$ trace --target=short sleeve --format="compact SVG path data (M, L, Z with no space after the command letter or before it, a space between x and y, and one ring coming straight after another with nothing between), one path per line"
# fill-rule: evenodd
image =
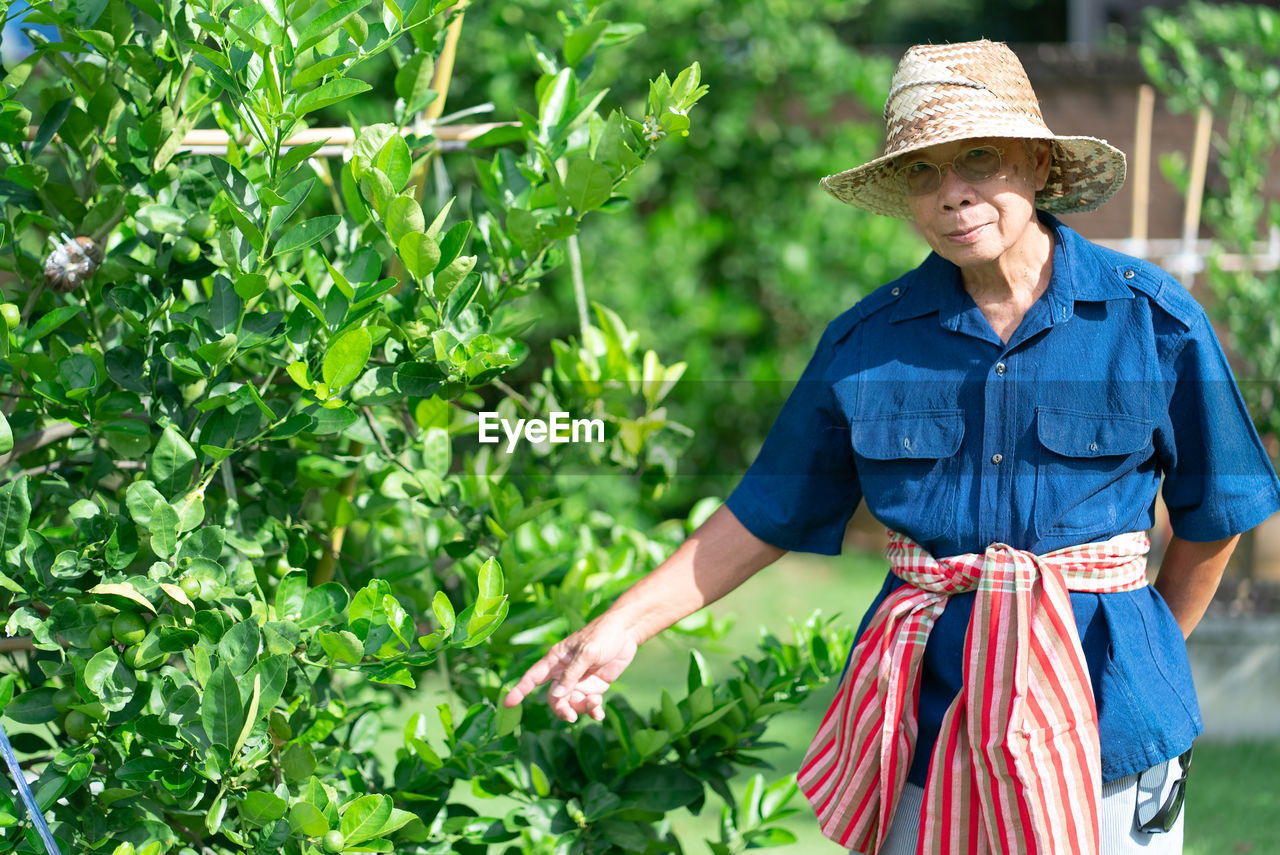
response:
M781 549L835 555L840 553L845 529L861 497L846 423L841 422L834 410L832 390L827 375L833 356L835 334L829 325L809 363L768 434L759 453L725 504L740 522L758 538Z
M1165 479L1162 491L1174 533L1183 540L1202 542L1223 539L1255 527L1280 508L1280 483L1250 418L1226 358L1205 316L1201 313L1182 341L1174 361L1174 384L1168 411L1173 441L1163 443Z

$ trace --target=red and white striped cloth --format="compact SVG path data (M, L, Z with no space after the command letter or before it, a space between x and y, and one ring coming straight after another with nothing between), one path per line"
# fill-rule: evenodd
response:
M929 765L917 852L921 855L1097 855L1101 766L1096 707L1068 591L1110 592L1134 590L1145 585L1149 539L1144 532L1129 532L1104 541L1057 550L1041 556L995 543L984 552L937 559L899 533L890 532L889 556L892 571L908 583L885 598L853 652L847 673L802 765L798 781L815 809L824 834L847 848L870 855L879 852L904 785L916 741L920 667L928 635L951 594L977 590L965 644L963 687L945 714Z

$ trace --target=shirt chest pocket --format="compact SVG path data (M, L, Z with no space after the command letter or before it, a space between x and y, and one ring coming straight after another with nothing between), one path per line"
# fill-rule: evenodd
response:
M1116 527L1141 515L1151 478L1137 472L1153 456L1153 421L1123 414L1080 412L1058 408L1036 407L1036 435L1041 449L1036 471L1034 520L1038 537L1071 536L1084 543L1097 537L1120 533Z
M859 480L867 507L879 521L919 542L936 539L950 533L955 521L955 502L960 448L964 433L963 410L929 410L887 414L851 420L850 427Z

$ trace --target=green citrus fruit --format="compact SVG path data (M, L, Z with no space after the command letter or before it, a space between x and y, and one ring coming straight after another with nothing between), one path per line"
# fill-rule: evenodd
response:
M16 329L21 324L21 312L18 305L8 302L0 304L0 314L4 319L7 325L10 330Z
M72 705L81 701L79 694L73 687L64 687L58 689L54 694L52 700L52 704L55 710L59 712L65 712L69 710Z
M212 237L215 231L215 222L209 214L202 212L194 215L186 221L185 229L188 236L198 241L207 241Z
M162 655L151 659L143 659L142 645L140 643L131 645L125 649L122 658L127 666L135 670L149 670L158 666L164 662L167 657Z
M343 850L345 843L345 839L342 833L337 830L331 830L324 835L323 844L325 851L329 853L338 853Z
M123 645L135 645L145 637L147 624L141 616L134 612L120 612L115 617L111 625L113 635L116 641Z
M90 632L89 641L90 647L97 650L105 649L112 642L113 636L113 622L111 618L102 618L93 628Z
M195 599L200 595L202 588L201 582L193 576L186 576L181 581L180 586L183 592L191 599Z
M92 734L94 727L93 721L83 712L76 710L71 710L67 715L63 724L63 729L67 736L76 741L84 741Z
M274 578L278 579L282 578L290 572L293 568L290 564L286 555L279 555L268 558L268 572Z
M200 256L201 252L199 244L191 238L185 236L178 239L175 243L173 249L173 258L181 263L188 264L197 260Z

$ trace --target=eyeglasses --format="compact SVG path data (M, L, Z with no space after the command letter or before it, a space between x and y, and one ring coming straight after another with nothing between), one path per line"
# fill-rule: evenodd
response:
M1003 150L989 145L962 150L949 164L961 178L968 182L975 183L990 179L1001 170ZM895 177L906 196L927 196L941 187L943 178L943 169L948 163L939 164L924 159L906 164L895 171Z
M1193 748L1189 749L1177 758L1181 772L1174 782L1164 802L1149 819L1139 822L1138 827L1140 831L1151 833L1160 832L1169 832L1174 826L1183 806L1185 798L1186 782L1191 764ZM1141 809L1143 803L1139 802L1138 820L1141 820ZM1143 782L1139 779L1139 793L1143 791Z

